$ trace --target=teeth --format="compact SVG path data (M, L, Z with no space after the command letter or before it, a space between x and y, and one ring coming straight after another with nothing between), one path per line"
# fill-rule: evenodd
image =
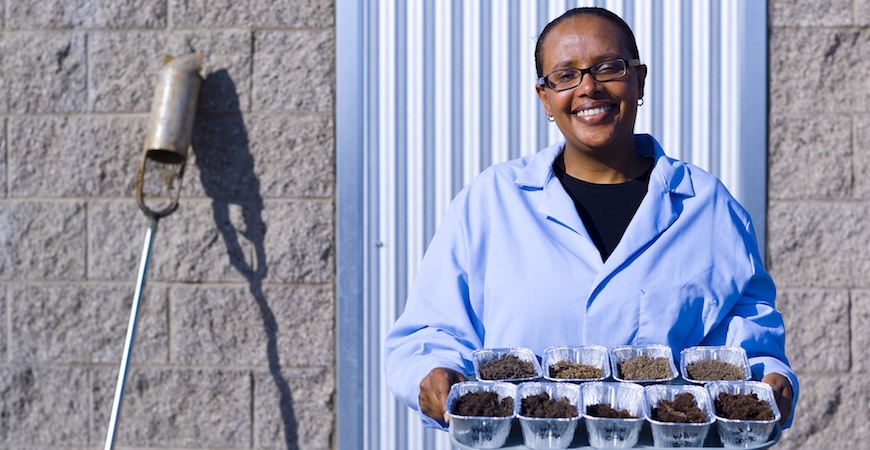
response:
M590 116L604 113L612 109L612 105L608 105L608 106L578 111L574 115L582 117Z

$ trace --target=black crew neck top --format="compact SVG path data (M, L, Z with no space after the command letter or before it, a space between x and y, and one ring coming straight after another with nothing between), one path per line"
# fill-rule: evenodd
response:
M561 155L553 165L554 172L573 201L586 229L605 262L619 242L646 194L653 164L641 176L620 184L600 184L590 183L573 177L565 173L563 160Z

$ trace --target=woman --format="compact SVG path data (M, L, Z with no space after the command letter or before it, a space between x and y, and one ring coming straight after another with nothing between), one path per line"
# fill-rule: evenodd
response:
M716 178L698 168L667 157L652 136L633 134L637 108L642 102L647 67L641 64L633 33L621 18L601 8L576 8L549 23L539 36L535 54L539 83L536 88L549 119L557 124L566 141L529 156L490 167L459 193L450 206L423 259L404 311L386 338L385 373L393 394L419 413L426 426L445 427L446 399L450 386L472 374L471 352L476 348L528 347L540 356L549 346L598 344L610 348L622 345L666 344L677 354L684 348L699 345L742 346L747 352L754 377L772 385L787 427L799 384L785 357L783 320L774 305L775 286L762 265L750 217Z

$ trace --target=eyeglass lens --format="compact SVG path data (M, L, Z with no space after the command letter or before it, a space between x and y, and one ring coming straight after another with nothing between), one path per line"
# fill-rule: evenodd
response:
M625 61L618 59L617 60L605 61L597 64L587 69L577 69L573 68L557 70L547 75L546 80L551 89L559 91L574 88L580 84L585 73L589 73L596 81L602 82L614 80L625 76L626 72L626 66Z

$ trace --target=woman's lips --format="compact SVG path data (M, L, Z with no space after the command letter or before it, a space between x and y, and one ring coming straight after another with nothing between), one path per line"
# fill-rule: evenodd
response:
M579 118L588 123L598 122L607 118L611 113L617 109L617 105L613 104L606 104L590 107L582 107L572 112L572 115Z

